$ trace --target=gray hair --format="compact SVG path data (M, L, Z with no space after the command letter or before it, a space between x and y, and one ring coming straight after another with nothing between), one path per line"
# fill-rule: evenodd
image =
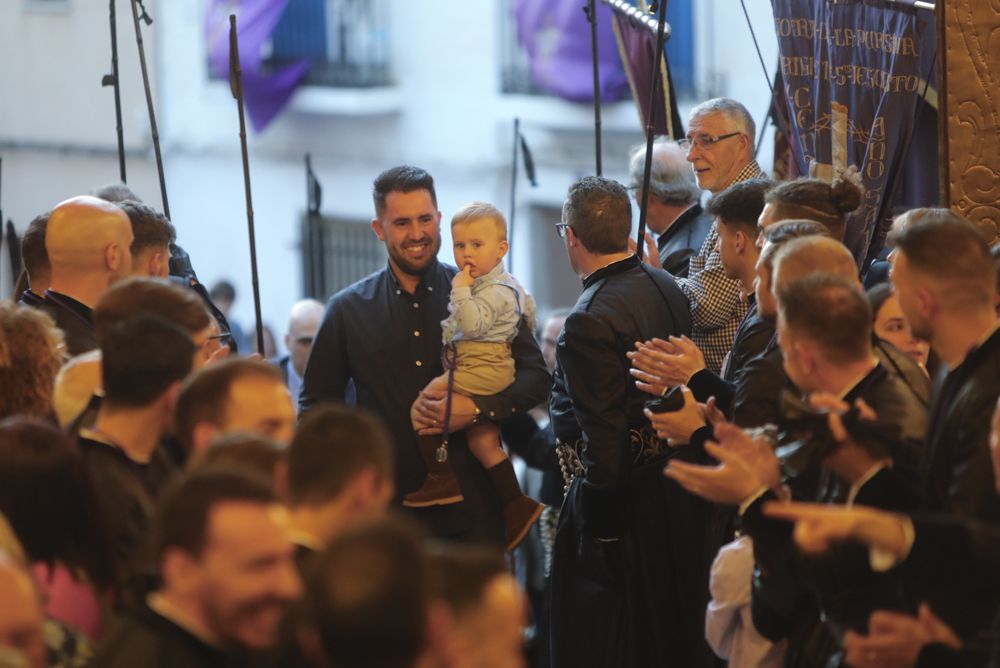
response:
M690 205L700 198L701 191L696 182L693 172L683 156L684 151L675 142L666 136L659 136L654 139L654 158L651 166L650 193L663 205ZM636 190L641 189L646 153L646 144L640 144L631 148L629 156L629 169L630 187ZM672 146L678 148L680 159L675 159L669 154L655 155L657 146Z
M732 98L714 98L701 103L692 109L689 116L690 120L716 113L724 115L728 120L736 125L740 132L746 134L750 141L751 150L755 149L756 125L751 115L744 105Z

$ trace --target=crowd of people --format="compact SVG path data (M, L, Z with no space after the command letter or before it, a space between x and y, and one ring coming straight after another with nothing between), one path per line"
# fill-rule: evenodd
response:
M556 230L583 288L575 305L535 324L535 302L502 262L509 249L505 216L493 205L477 201L453 214L454 265L439 261L441 218L432 175L414 166L392 167L374 179L372 228L387 250L387 266L321 302L303 299L290 312L283 359L233 354L232 289L204 289L170 222L119 183L65 201L31 221L21 242L25 271L13 301L0 301L0 666L320 666L329 668L839 666L988 666L1000 660L1000 589L992 558L1000 552L1000 250L949 209L918 209L900 213L887 240L890 251L866 267L842 244L850 216L865 198L856 173L772 183L754 160L755 123L740 102L718 97L692 109L685 139L654 141L650 187L642 188L646 147L631 152L629 185L587 176L571 185ZM633 203L646 208L650 233L639 247L631 237ZM535 482L521 489L514 459L537 471Z

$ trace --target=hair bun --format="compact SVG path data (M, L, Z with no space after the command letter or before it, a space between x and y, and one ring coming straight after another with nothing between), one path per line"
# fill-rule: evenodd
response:
M855 211L861 204L863 196L863 188L860 174L855 166L851 167L832 181L830 185L830 197L833 204L838 210L844 213Z

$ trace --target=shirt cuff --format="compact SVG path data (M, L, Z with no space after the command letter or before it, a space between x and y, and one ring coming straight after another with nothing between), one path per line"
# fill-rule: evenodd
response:
M741 518L753 503L763 496L768 490L767 485L762 485L753 492L753 493L741 502L738 508L738 514Z
M899 523L904 535L903 551L899 554L876 546L869 547L869 563L872 571L881 573L889 571L907 558L915 541L915 531L913 523L910 517L906 517Z

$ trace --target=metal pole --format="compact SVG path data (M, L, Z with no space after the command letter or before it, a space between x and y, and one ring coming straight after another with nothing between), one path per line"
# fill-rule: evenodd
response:
M601 124L601 108L599 62L598 37L598 30L596 12L596 0L588 0L588 5L583 8L590 24L592 55L593 83L594 111L596 176L602 176Z
M102 78L102 86L112 86L114 93L118 150L120 173L120 179L122 183L127 183L121 106L116 23L116 15L115 0L109 0L109 7L112 65L112 72Z
M152 139L159 179L164 215L169 219L171 218L168 201L158 133L148 73L140 24L140 17L139 10L142 0L131 0L132 11L142 74ZM141 18L148 26L152 23L151 19L143 6Z
M264 355L263 334L259 287L254 225L247 143L245 125L244 102L242 84L242 73L240 64L235 13L230 15L230 80L232 92L237 102L239 118L239 129L244 177L248 230L251 264L253 293L255 310L257 349L259 354Z
M513 249L514 231L514 224L516 212L516 193L518 173L518 153L520 141L519 118L515 116L513 126L513 142L511 170L510 203L510 207L508 221L508 244ZM513 272L513 251L508 252L508 271Z
M646 229L646 222L648 206L648 194L651 175L652 155L655 128L654 121L658 92L660 87L661 65L663 52L666 0L660 0L659 6L657 31L649 109L647 116L646 139L646 150L641 195L640 213L637 240L637 256L642 262L645 245L644 240Z

